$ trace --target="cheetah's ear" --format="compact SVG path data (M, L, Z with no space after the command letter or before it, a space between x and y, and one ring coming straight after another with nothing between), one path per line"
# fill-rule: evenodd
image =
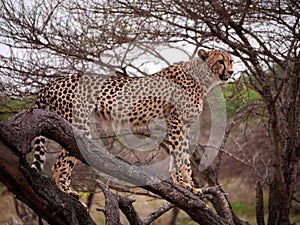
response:
M199 49L197 53L200 58L204 61L207 59L208 55L208 53L204 50L203 49Z

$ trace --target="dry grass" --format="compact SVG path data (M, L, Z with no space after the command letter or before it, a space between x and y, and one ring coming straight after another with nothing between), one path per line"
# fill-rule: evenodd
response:
M222 181L222 187L228 194L229 199L236 214L242 219L254 225L256 224L255 213L255 196L254 189L250 186L245 184L241 178L228 179ZM14 207L13 196L5 191L5 194L0 195L0 225L12 224L11 222L13 218L17 218ZM134 205L139 214L142 218L146 216L166 201L162 200L158 200L150 197L130 195L126 197L136 200ZM91 210L91 215L97 224L105 224L105 219L103 213L96 210L99 207L104 207L104 199L102 193L98 192L95 196ZM182 211L178 214L177 223L179 225L192 225L196 224ZM153 223L153 225L161 225L168 224L172 215L172 209ZM292 210L291 218L291 222L300 224L300 207L295 204ZM124 216L121 212L121 220L123 225L130 225ZM267 206L267 196L265 193L265 209ZM6 189L2 186L1 186L0 190L2 191ZM85 202L85 197L81 199ZM267 222L267 214L265 218Z

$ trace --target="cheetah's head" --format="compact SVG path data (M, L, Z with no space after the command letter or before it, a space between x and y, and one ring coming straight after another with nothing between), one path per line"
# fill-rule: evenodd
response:
M216 75L217 79L222 81L225 82L230 78L232 77L233 73L232 67L232 63L233 61L231 57L227 52L220 50L216 50L206 51L202 49L201 48L198 52L198 56L211 68L212 72Z

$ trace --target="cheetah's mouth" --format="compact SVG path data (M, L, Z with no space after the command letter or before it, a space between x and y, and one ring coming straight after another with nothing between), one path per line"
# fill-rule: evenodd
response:
M230 78L226 77L224 73L223 72L220 76L219 74L219 79L223 81L226 81Z

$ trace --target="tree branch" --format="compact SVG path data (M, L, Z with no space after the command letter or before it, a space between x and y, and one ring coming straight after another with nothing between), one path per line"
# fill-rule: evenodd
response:
M46 204L48 207L55 206L55 211L50 215L64 215L66 206L72 212L72 210L79 210L82 215L88 217L87 221L93 224L90 218L83 208L81 204L70 196L60 192L53 183L51 183L49 178L42 177L31 170L25 160L25 156L30 150L30 144L35 136L42 135L57 142L69 151L70 155L74 156L86 163L81 153L85 153L85 157L95 157L95 150L101 157L97 157L97 163L89 165L109 175L137 185L142 185L147 184L144 188L160 196L183 210L195 221L199 223L210 225L217 224L224 225L232 224L224 218L211 210L201 198L193 194L189 191L175 184L171 179L167 180L160 180L159 175L141 168L142 167L134 167L120 160L118 160L104 149L99 148L92 140L86 138L79 132L72 128L72 126L59 116L53 113L47 111L36 109L29 109L21 112L12 117L7 123L0 123L0 135L2 142L6 146L5 151L1 147L2 155L6 155L1 160L2 182L6 184L13 193L18 193L18 198L29 205L39 214L51 221L47 213L42 212ZM22 175L17 186L10 183L15 176L13 172L7 174L6 170L14 170L20 165ZM25 190L24 186L35 189L34 193L32 193L34 201L28 199L23 196L28 196L27 192L22 192L14 190L16 186ZM221 194L212 188L202 190L204 194ZM44 203L40 205L36 204L37 199ZM10 158L15 158L15 162L12 165ZM19 182L25 179L29 181L26 183ZM60 221L60 224L66 224L66 222ZM75 221L71 224L77 224L79 221ZM11 153L8 159L7 152ZM46 189L40 187L48 187ZM46 203L49 202L51 206Z
M77 225L84 224L95 225L84 206L77 200L73 197L60 191L55 185L50 178L41 175L37 173L29 167L25 160L25 156L18 150L13 147L7 140L5 136L3 136L3 126L1 126L0 139L0 180L8 189L12 193L20 200L30 207L37 214L46 220L49 224Z
M119 225L121 224L120 220L119 205L118 195L113 194L109 189L108 187L108 183L106 184L105 184L99 180L96 180L97 183L100 188L103 192L105 197L105 208L104 212L106 217L106 225Z
M143 219L143 223L146 225L149 225L150 224L159 217L174 207L174 205L169 203L166 203L164 204L158 208L153 212L147 216Z
M119 219L119 215L118 208L119 207L128 220L130 224L141 225L146 225L150 224L155 220L168 211L172 208L174 207L174 205L169 203L165 203L143 219L141 219L132 204L135 201L121 195L115 194L113 194L109 189L108 184L104 184L102 181L98 180L97 179L97 183L101 189L104 193L105 199L105 209L101 209L102 212L103 210L106 216L107 224L118 224L120 223ZM114 211L118 211L114 213L110 213ZM115 220L115 223L112 223L113 220Z

